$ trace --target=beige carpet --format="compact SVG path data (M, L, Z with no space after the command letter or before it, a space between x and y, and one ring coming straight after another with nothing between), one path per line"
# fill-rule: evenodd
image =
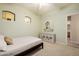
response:
M57 44L53 44L46 42L44 42L44 49L38 49L30 54L32 55L30 56L79 56L79 48L72 47L65 45L59 44L55 43Z

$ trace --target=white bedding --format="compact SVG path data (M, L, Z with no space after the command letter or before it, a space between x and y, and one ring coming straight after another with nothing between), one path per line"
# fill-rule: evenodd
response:
M9 45L7 46L7 50L4 52L0 52L0 55L3 56L12 56L20 53L31 48L32 47L37 45L41 43L43 41L41 39L34 37L20 37L18 38L14 38L13 41L14 44L13 45Z

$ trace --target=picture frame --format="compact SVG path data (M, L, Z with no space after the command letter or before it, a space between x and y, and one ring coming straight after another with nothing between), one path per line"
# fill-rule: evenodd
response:
M12 11L3 10L2 13L2 19L4 20L11 21L15 21L15 13L11 12Z
M27 16L25 16L25 21L27 24L31 24L31 17Z

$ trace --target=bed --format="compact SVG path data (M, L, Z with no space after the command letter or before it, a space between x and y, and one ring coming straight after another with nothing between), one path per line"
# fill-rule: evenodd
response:
M26 55L32 51L39 47L42 47L43 49L43 43L41 39L39 38L29 36L27 37L22 37L14 38L13 41L13 45L8 45L6 51L2 52L0 52L0 56L21 56Z

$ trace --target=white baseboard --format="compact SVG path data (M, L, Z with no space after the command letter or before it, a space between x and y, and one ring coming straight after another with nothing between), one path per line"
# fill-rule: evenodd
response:
M60 41L56 41L56 43L60 44L67 45L67 42Z

